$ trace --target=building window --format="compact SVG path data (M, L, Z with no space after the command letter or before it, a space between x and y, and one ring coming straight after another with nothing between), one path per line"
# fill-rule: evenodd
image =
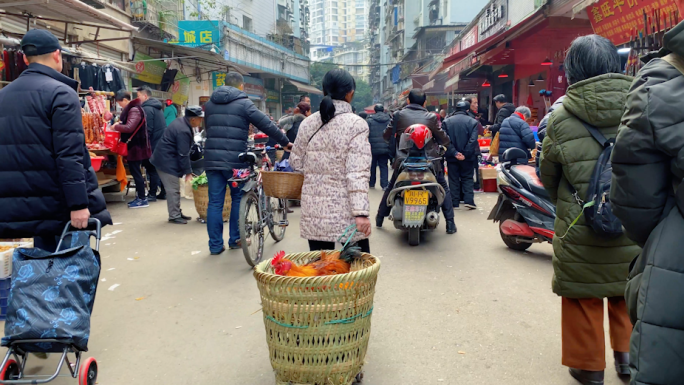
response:
M126 6L127 0L109 0L109 3L115 6L120 9L125 11L126 10Z
M252 31L252 19L248 17L243 15L243 29L250 32Z

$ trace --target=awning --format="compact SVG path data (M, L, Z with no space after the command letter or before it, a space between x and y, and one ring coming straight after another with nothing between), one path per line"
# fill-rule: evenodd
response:
M230 68L244 75L248 75L249 73L237 67L231 63L225 60L222 56L207 50L166 43L159 41L137 37L130 39L135 46L150 47L169 56L168 59L178 60L182 61L186 66L196 61L199 66L211 71L226 71Z
M449 87L459 82L460 77L461 76L457 75L446 81L445 86L445 88Z
M516 25L501 33L493 35L464 50L458 52L445 59L442 66L442 69L446 68L454 64L463 59L468 55L472 53L479 54L491 47L507 39L507 38L517 36L517 34L524 32L533 27L540 21L545 18L543 6L525 19L521 21Z
M107 26L119 28L128 31L137 31L137 28L97 9L86 4L79 0L25 0L21 1L13 0L0 0L0 8L9 13L14 13L20 15L26 13L39 16L32 16L38 19L42 18L46 19L50 18L77 23L88 23L103 24Z
M296 87L299 91L308 93L310 94L323 95L322 91L310 85L306 85L289 79L286 79L287 81Z

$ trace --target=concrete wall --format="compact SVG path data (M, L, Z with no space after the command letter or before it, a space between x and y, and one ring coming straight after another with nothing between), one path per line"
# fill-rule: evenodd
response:
M516 25L523 20L528 16L535 11L535 0L508 0L508 16L512 26Z

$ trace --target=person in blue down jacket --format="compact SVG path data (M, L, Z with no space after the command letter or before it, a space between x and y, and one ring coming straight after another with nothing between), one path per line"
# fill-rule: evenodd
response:
M249 165L239 161L239 155L247 151L247 144L249 136L249 125L253 124L257 129L273 138L287 150L291 150L292 145L287 138L267 115L259 111L244 91L244 78L239 73L231 72L226 75L225 84L214 91L209 102L205 104L206 139L205 144L205 168L208 181L209 199L207 218L207 227L209 238L209 247L212 255L217 255L225 251L223 236L223 223L222 214L228 180L233 178L233 170L249 168ZM242 196L242 186L235 187L231 186L232 205L230 219L230 231L229 248L238 250L241 246L238 225L240 201Z
M517 164L527 164L530 154L530 149L534 149L536 144L534 134L531 130L529 124L525 121L531 117L531 112L528 107L522 106L517 108L511 116L503 121L499 134L499 158L508 148L518 148L524 150L528 155L527 159L519 159Z
M378 166L380 169L380 185L383 190L387 188L389 183L388 178L388 166L390 159L390 143L383 138L383 134L391 120L390 116L384 112L384 106L378 103L374 108L376 114L369 116L366 120L369 126L369 140L371 147L372 159L370 179L369 183L371 188L375 187Z

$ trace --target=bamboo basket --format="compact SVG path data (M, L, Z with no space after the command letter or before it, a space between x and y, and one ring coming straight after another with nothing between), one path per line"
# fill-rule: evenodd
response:
M266 196L284 199L300 200L301 198L302 188L304 180L304 175L299 173L291 172L261 171L263 185L264 191Z
M193 189L193 198L195 205L195 207L200 219L206 221L207 217L207 212L209 200L208 193L208 185L200 185L197 190ZM227 188L223 210L223 221L228 221L230 217L231 207L231 199L230 190Z
M261 296L264 321L272 366L275 372L276 385L300 384L315 385L350 385L361 371L369 342L374 295L380 263L378 259L369 254L363 254L363 260L354 262L350 273L330 276L310 277L288 277L275 275L270 260L259 263L254 273ZM285 255L287 259L299 264L305 264L320 256L320 251Z

